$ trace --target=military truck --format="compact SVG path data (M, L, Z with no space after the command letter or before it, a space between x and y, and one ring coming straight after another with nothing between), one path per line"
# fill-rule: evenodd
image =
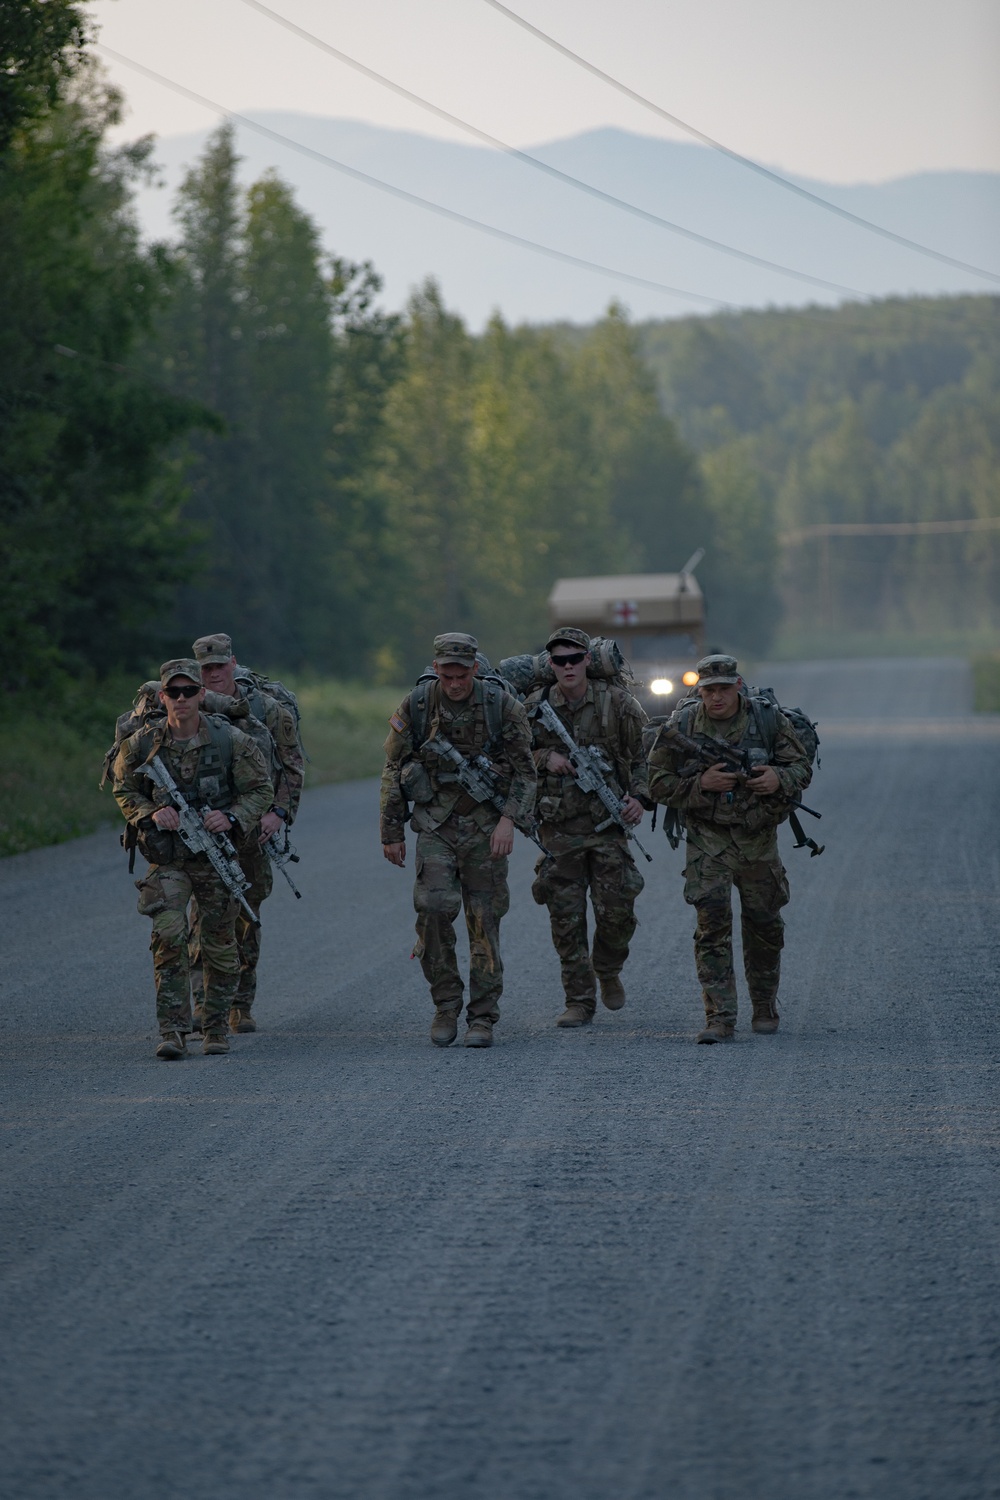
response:
M548 601L551 628L576 625L591 634L614 637L637 677L636 693L648 713L659 715L667 712L689 691L696 680L694 665L705 652L705 600L693 573L704 552L700 548L679 573L626 575L558 579L553 586Z

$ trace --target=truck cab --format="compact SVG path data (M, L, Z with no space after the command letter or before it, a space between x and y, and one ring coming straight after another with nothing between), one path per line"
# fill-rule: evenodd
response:
M553 585L548 602L551 628L577 626L593 636L613 636L630 663L637 679L634 691L648 714L659 716L670 712L696 681L695 664L705 653L705 600L691 570L698 559L698 554L680 573L627 575L560 579Z

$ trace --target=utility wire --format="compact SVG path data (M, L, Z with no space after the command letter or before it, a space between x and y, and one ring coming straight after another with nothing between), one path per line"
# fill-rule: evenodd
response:
M671 113L561 43L497 0L483 0L486 4L561 54L631 99L711 148L778 185L856 225L937 261L982 277L1000 284L1000 275L957 258L890 230L853 212L809 190L758 162L739 153Z
M286 146L335 170L395 197L501 240L569 264L636 285L736 312L740 311L738 305L716 297L680 288L610 267L526 238L453 210L375 177L233 111L101 43L96 45L97 51L225 118L237 121L246 128Z
M617 197L495 137L416 94L350 56L257 0L241 0L244 4L341 62L400 96L506 154L574 188L656 226L710 248L757 266L822 288L855 297L867 297L865 292L778 263L709 237Z

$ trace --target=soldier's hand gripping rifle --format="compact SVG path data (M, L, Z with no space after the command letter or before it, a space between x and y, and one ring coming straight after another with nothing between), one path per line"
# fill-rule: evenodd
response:
M437 733L424 742L424 748L432 750L454 769L457 782L478 804L489 803L502 813L507 801L500 789L498 775L486 756L482 753L470 758L465 757L445 736ZM552 859L553 855L542 843L539 836L537 818L523 825L516 825L522 833L534 843L547 858Z
M743 785L749 784L755 771L768 763L764 751L741 751L736 747L711 738L696 738L685 734L675 726L665 725L660 732L665 742L675 746L692 757L697 764L681 767L681 776L693 775L700 765L707 769L723 763L727 773L735 775ZM820 820L822 814L795 800L788 819L797 840L796 848L809 847L812 858L820 855L825 847L806 837L796 815L800 810Z
M243 894L250 884L240 866L236 850L225 833L212 833L205 828L201 817L186 801L159 755L156 755L141 768L168 796L179 815L178 834L185 845L194 854L205 854L231 896L238 901L255 926L260 926L260 921Z
M263 843L263 847L271 862L285 878L297 899L301 899L301 895L287 869L288 863L299 863L299 856L289 843L287 825L283 823L284 840L280 841L277 833L270 835Z
M616 793L608 780L612 773L612 768L599 748L595 746L578 746L547 699L542 698L535 711L545 726L558 736L565 746L575 781L582 791L596 795L609 814L608 818L595 828L598 833L615 822L650 863L653 858L644 848L624 816L625 799Z

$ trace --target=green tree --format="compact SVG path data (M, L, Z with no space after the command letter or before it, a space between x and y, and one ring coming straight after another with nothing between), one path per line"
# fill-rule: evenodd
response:
M157 620L185 566L186 532L179 520L180 487L164 456L176 436L207 415L191 403L173 398L126 364L166 292L170 262L161 248L143 248L129 207L133 185L146 169L148 142L116 153L103 149L104 132L119 119L120 101L93 70L63 59L53 70L66 96L15 130L0 159L0 349L0 630L4 643L4 677L15 686L41 681L61 664L101 671L137 662L158 636Z

